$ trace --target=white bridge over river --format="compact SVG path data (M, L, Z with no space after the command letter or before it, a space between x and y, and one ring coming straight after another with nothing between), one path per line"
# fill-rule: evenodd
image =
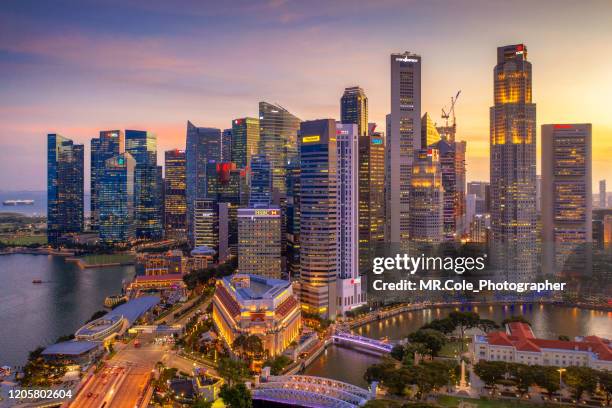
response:
M381 355L391 352L394 344L362 336L357 335L342 331L339 331L332 335L333 344L342 345L363 351Z
M363 406L369 399L373 398L373 394L369 391L354 385L327 378L303 375L291 375L287 376L269 376L256 385L252 393L253 399L257 400L282 403L291 403L310 408L328 407L337 408L352 408Z

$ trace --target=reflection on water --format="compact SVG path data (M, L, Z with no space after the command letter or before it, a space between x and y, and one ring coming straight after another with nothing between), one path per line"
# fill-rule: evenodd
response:
M40 345L46 345L55 341L59 336L72 333L79 327L97 310L103 309L104 298L121 290L122 281L133 276L134 268L130 266L81 270L73 264L64 262L64 258L49 256L21 255L0 256L0 364L20 365L25 362L28 352ZM33 279L43 280L42 284L32 284Z
M559 335L565 335L571 337L582 335L595 335L607 338L612 338L612 312L595 311L551 305L514 305L512 306L484 306L459 308L458 310L477 312L483 318L493 320L498 323L513 315L521 315L531 322L533 330L537 337L557 339ZM363 379L363 374L368 366L376 362L377 358L370 356L364 356L352 350L332 346L326 353L305 370L305 374L329 377L363 386L367 385ZM435 308L418 311L409 312L380 321L371 323L356 329L356 333L373 338L387 337L391 340L398 340L404 338L410 333L432 320L445 317L454 309L446 308Z

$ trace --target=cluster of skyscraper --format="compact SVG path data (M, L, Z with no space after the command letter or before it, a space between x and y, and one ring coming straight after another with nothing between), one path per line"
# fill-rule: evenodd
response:
M91 227L106 242L119 243L164 237L214 249L220 262L237 255L240 272L275 278L287 277L299 283L303 311L332 318L366 302L360 271L368 269L375 247L385 244L433 246L465 239L490 244L494 266L505 276L525 280L538 272L538 226L536 176L536 136L535 105L532 101L531 67L524 44L498 47L494 78L494 105L490 110L490 185L472 183L466 199L466 142L456 140L456 122L437 127L428 113L421 113L421 57L408 52L390 55L391 111L386 120L386 135L368 120L368 100L361 87L346 88L340 100L340 121L329 119L302 121L280 106L260 101L258 118L243 117L233 120L230 129L199 127L187 122L186 149L165 151L165 180L156 164L156 138L146 131L104 131L91 142ZM542 236L546 256L558 262L576 246L591 240L591 125L556 125L543 125L542 186ZM57 135L48 135L49 241L54 244L62 235L83 230L83 147Z

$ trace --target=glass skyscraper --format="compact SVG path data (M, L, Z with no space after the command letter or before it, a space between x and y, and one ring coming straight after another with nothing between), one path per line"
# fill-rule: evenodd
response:
M285 179L287 171L288 162L297 158L297 135L300 125L300 119L289 112L281 106L261 101L259 105L260 136L259 153L264 155L270 163L272 171L272 180L274 195L285 196L286 192L286 184ZM278 204L276 198L273 203Z
M358 127L358 135L363 136L367 134L368 130L368 100L363 89L357 86L346 88L345 89L340 101L341 109L340 115L341 119L341 123L348 124L356 124Z
M532 70L531 63L527 61L527 47L522 44L501 47L497 48L497 64L494 69L494 106L490 108L490 170L492 262L502 279L525 280L534 278L537 270L536 183L536 106L532 101Z
M385 186L384 172L385 160L385 145L384 134L376 131L376 124L370 122L368 133L363 136L359 136L359 244L360 270L368 271L371 264L371 258L378 247L384 243L385 239L385 196L384 192Z
M127 152L106 160L104 171L100 179L99 189L100 238L103 242L119 244L128 243L136 238L135 231L135 176L136 162L129 152Z
M160 217L160 209L161 205L157 183L158 182L157 171L157 140L156 136L147 131L133 130L125 130L125 146L126 152L130 153L136 163L135 174L135 220L136 224L135 229L137 238L153 239L160 239L162 236L162 223Z
M415 157L410 192L410 217L409 230L411 242L429 245L440 244L443 240L444 225L443 208L444 190L442 184L442 178L439 153L437 149L422 149L415 153Z
M185 151L176 149L165 152L165 203L164 207L165 215L165 235L169 238L180 240L185 240L187 236L187 218L186 185Z
M302 122L300 128L300 161L301 165L300 182L300 263L301 297L302 307L305 312L312 313L334 320L337 313L337 233L336 229L337 215L337 166L336 123L332 118Z
M542 174L542 224L543 270L545 274L573 273L585 273L591 269L590 248L587 244L592 242L592 141L591 124L550 124L542 126L541 136L542 144L541 166Z
M387 197L386 204L386 223L388 231L386 235L389 242L397 244L406 244L409 239L409 202L410 180L414 155L421 147L421 57L409 52L399 54L392 54L390 58L391 68L391 112L387 119L386 190Z
M250 168L251 158L253 155L258 153L260 137L260 126L259 119L247 117L232 120L231 152L232 162L236 163L237 167L241 169Z
M84 220L84 146L75 144L69 139L57 134L48 134L47 139L47 235L49 244L56 245L63 234L82 231Z
M98 196L99 186L100 180L104 171L106 160L122 153L125 151L125 139L123 131L117 130L110 130L106 131L100 131L98 138L92 138L90 155L91 159L90 166L90 189L91 193L90 202L90 221L92 230L97 230L99 225Z
M187 124L186 147L186 188L188 236L192 245L194 242L193 228L194 216L194 204L196 199L207 198L207 168L209 161L214 163L221 162L221 130L216 128L195 127L189 120Z
M272 173L270 163L264 155L253 155L251 163L251 182L249 200L249 208L269 208L272 203Z

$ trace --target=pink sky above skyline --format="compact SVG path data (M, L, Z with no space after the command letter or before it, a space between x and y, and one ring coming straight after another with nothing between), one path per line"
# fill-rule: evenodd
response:
M469 1L313 2L308 8L300 2L276 1L256 3L242 2L236 7L186 2L183 8L155 2L95 3L86 6L66 1L49 10L25 2L9 1L0 14L0 129L0 189L44 189L46 184L45 134L57 132L89 147L89 140L104 129L146 129L158 135L158 151L184 147L187 119L199 126L227 128L235 117L256 116L259 100L279 103L304 120L339 116L339 99L345 86L360 85L369 97L370 119L382 128L389 109L389 53L407 50L423 55L423 112L428 111L440 123L440 110L459 89L463 90L457 106L458 137L468 142L467 163L469 180L488 180L488 110L492 102L492 74L497 46L521 42L527 45L534 72L533 90L538 126L545 123L593 123L593 181L612 177L612 119L608 100L612 92L612 53L606 52L612 40L612 3L604 1L570 2L495 2Z

